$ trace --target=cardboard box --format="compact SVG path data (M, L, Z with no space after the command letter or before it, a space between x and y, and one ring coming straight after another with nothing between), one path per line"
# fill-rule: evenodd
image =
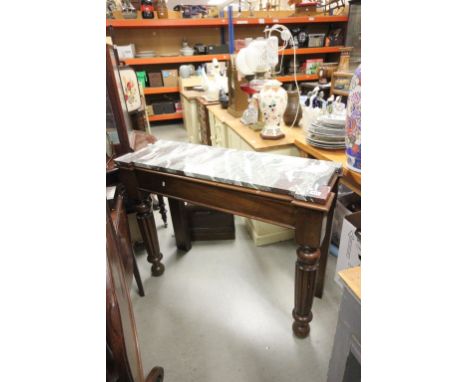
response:
M333 217L331 242L338 247L340 243L340 239L342 230L342 226L345 216L349 215L353 213L361 210L360 205L360 196L352 192L348 192L344 190L342 185L340 185L338 195L338 197Z
M337 273L345 269L361 265L361 212L356 212L345 217L343 221L337 262L335 276L335 281L342 287L342 283L340 278Z
M148 73L149 83L151 87L160 87L164 86L163 83L162 74L159 72L151 72L153 73Z
M177 69L172 69L168 70L163 70L161 71L163 79L163 83L165 87L177 87L178 85L178 73Z
M314 74L318 73L318 69L323 62L323 59L307 59L306 61L305 70L305 74Z
M134 58L135 56L135 46L134 44L130 44L128 45L124 45L120 46L116 45L115 47L117 51L120 62L126 59Z

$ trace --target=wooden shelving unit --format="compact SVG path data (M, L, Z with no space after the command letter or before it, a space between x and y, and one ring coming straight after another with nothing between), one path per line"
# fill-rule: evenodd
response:
M175 93L179 92L179 87L148 87L144 88L144 94L147 95L160 94Z
M151 32L151 29L159 30L168 29L168 39L165 43L163 53L172 51L166 48L175 44L180 36L191 34L201 36L201 40L208 44L207 39L212 44L217 42L213 39L214 33L220 34L222 42L227 41L227 31L229 24L228 18L185 19L181 18L165 19L143 19L139 18L130 20L126 19L118 19L106 20L106 27L111 36L115 35L122 37L122 44L135 43L144 43L143 38L152 39L151 35L162 32ZM258 30L262 25L283 24L287 25L296 24L320 24L345 23L349 20L347 16L285 16L285 11L279 17L242 17L233 19L233 25L237 30L240 36L250 33L248 27L257 26ZM126 65L134 66L137 71L142 66L210 62L215 58L219 61L226 61L230 59L230 54L214 54L212 55L177 56L162 56L150 58L140 58L128 59L124 61ZM322 55L339 53L342 46L331 46L333 47L301 48L296 50L296 55ZM145 96L176 93L181 90L177 87L146 87L144 91ZM173 114L155 115L149 117L150 122L173 120L184 118L182 113L171 113ZM318 81L318 75L297 74L297 81ZM282 83L289 83L294 81L294 75L277 76ZM286 49L279 55L290 56L294 54L293 49ZM151 46L145 46L146 49L151 49ZM118 40L113 42L118 44ZM157 48L157 52L161 53Z
M312 23L329 23L348 22L348 16L319 16L303 16L299 17L295 16L283 17L267 17L263 18L259 17L249 18L235 18L233 22L234 24L239 26L244 25L260 25L267 24L265 25L278 24L289 24Z
M213 27L228 26L228 18L224 18L184 19L180 19L120 19L106 20L106 27L111 27L121 29L165 28L179 28L202 27ZM319 23L329 23L348 22L348 16L306 16L296 17L290 16L288 17L268 17L236 18L232 21L235 26L250 25L269 25L278 23L281 24Z
M183 117L183 113L181 112L175 112L177 113L165 114L161 114L149 116L148 119L151 122L162 121L169 120L173 120L182 119Z
M156 57L148 58L139 58L127 59L124 61L126 65L148 65L163 64L182 63L205 62L211 61L216 58L219 61L225 61L229 59L230 55L228 54L216 54L212 55L204 55L182 56Z
M341 48L343 48L343 46L333 46L329 47L309 48L302 48L296 49L296 55L313 54L320 54L335 53L339 53ZM286 49L278 54L282 55L284 51L284 55L292 55L294 54L293 49Z
M316 74L309 75L305 74L297 74L297 81L315 81L319 79L318 75ZM287 75L285 76L277 76L276 79L282 82L294 82L294 76L292 75Z

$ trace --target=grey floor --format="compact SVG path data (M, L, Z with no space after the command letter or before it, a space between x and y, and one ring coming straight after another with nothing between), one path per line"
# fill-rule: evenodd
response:
M165 382L266 381L270 382L301 381L325 382L336 324L341 290L333 280L336 258L329 256L324 295L322 299L314 299L310 337L300 340L292 335L292 316L294 284L295 244L290 241L259 247L254 246L241 218L236 217L236 239L228 241L194 242L191 251L185 254L176 249L170 217L168 228L164 228L160 215L155 213L160 244L166 271L160 278L151 277L144 250L136 254L145 289L146 297L139 297L134 286L132 295L145 373L157 365L165 368ZM153 134L162 139L186 140L185 130L179 125L153 127Z

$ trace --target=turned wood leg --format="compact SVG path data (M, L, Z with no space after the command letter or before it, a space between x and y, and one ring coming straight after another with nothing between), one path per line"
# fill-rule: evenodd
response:
M134 253L133 256L133 272L135 280L136 281L139 293L140 296L143 297L145 296L144 289L141 278L139 270L136 259Z
M328 213L326 227L325 235L320 249L320 253L322 254L320 261L315 292L315 297L321 298L323 294L324 285L325 281L325 275L330 246L331 236L332 230L333 218L337 200L338 182L336 182L332 192L335 193L335 196Z
M167 229L168 224L167 221L167 211L165 206L164 197L161 195L157 194L159 209L162 219L164 223L164 225Z
M164 378L164 369L161 367L154 367L150 372L148 376L146 377L145 382L163 382Z
M162 257L160 250L155 221L152 208L152 201L150 197L148 197L138 203L136 207L137 214L136 215L138 223L147 252L147 260L152 264L152 268L151 268L153 276L159 276L163 274L164 270L164 265L161 263Z
M173 224L177 248L184 251L188 251L192 248L191 240L190 229L188 220L187 211L183 201L177 200L172 198L168 198L169 202L169 207L171 212L171 216Z
M295 303L292 315L294 319L293 327L293 331L296 336L300 338L304 338L308 336L310 329L309 323L312 319L312 314L311 310L313 299L318 266L320 257L320 250L304 245L300 245L297 250L297 256L295 278Z

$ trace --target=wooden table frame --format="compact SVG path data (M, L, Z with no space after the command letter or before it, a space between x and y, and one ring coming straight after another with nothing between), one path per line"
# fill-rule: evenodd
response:
M183 227L185 220L181 218L182 204L185 201L221 211L295 229L295 240L298 246L295 275L295 293L293 315L293 331L296 337L306 338L311 330L309 324L312 319L311 309L314 296L322 297L325 271L331 233L332 218L335 205L338 182L338 174L332 178L330 184L332 190L325 204L319 204L297 200L288 195L263 191L211 181L160 172L155 170L139 168L126 164L119 164L121 180L127 190L128 196L137 202L137 219L148 255L147 259L152 265L152 275L161 276L164 271L154 217L151 206L150 193L156 193L168 197L176 233L176 243L179 248L187 249L187 238L183 234L189 231ZM321 253L327 254L321 257Z

